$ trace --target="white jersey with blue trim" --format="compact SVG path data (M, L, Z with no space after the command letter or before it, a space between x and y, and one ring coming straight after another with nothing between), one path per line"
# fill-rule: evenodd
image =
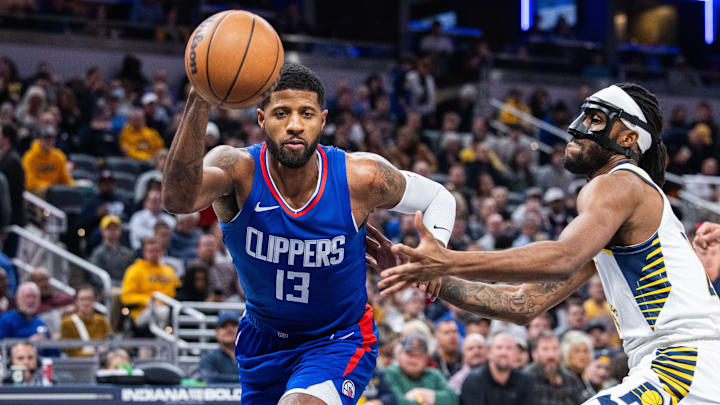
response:
M668 198L645 171L632 163L621 163L611 170L610 174L619 171L628 171L635 174L658 191L663 199L663 209L661 223L654 235L645 242L630 246L608 246L595 256L594 260L609 304L625 350L629 357L629 364L631 368L644 356L659 348L702 340L716 340L720 345L720 300L684 231L682 224L673 213Z

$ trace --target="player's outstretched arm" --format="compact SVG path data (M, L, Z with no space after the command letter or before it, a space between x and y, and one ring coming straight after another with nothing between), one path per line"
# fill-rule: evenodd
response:
M557 280L515 285L491 284L464 280L454 277L443 277L439 297L444 300L456 306L473 313L484 317L509 321L521 325L527 324L534 318L552 308L564 300L581 286L596 273L594 262L590 261L565 280Z
M458 252L449 250L432 241L422 223L422 218L418 215L415 222L421 237L421 244L415 249L402 245L392 247L396 252L409 258L411 262L383 271L381 287L390 287L385 291L392 292L414 283L427 281L449 275L469 279L514 282L524 282L554 279L566 279L577 269L593 258L601 249L605 247L641 201L637 191L638 183L627 175L618 174L612 177L599 177L585 187L578 198L578 216L564 230L557 241L543 241L508 250L487 252Z
M720 224L709 222L705 222L697 229L696 234L693 240L693 244L695 248L705 249L712 246L720 243Z
M189 93L187 103L175 136L171 145L164 170L162 193L165 208L170 212L178 214L196 212L208 206L219 197L232 193L235 185L234 178L238 177L237 172L242 163L252 165L252 159L246 152L227 146L217 146L205 156L205 148L204 139L211 106L193 90Z

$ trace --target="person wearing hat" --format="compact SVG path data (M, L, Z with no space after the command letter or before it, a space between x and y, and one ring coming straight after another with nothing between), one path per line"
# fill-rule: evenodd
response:
M556 239L562 231L569 223L571 219L567 212L567 209L565 205L565 194L562 189L553 186L546 191L543 198L543 203L546 205L545 212L549 225L550 236L552 239Z
M39 138L32 142L30 149L23 156L22 162L26 177L26 182L25 186L27 190L44 198L45 192L50 186L58 184L73 185L74 181L67 169L67 157L61 150L55 147L55 143L57 135L57 131L54 126L46 125L40 131Z
M399 405L433 404L438 405L458 405L458 396L448 385L446 380L439 370L428 367L428 342L422 334L408 334L402 342L402 349L397 358L397 362L385 369L385 378L395 393Z
M122 221L119 217L112 215L106 215L101 220L99 226L102 237L102 243L93 250L90 256L89 261L108 272L114 286L120 286L126 269L135 261L135 255L129 247L124 246L119 242L122 234ZM95 279L92 283L97 286L101 286L99 279Z
M142 96L141 100L141 105L143 110L146 123L148 127L156 130L161 136L166 133L170 121L168 113L165 107L160 104L158 95L153 92L149 92Z
M124 127L120 134L120 147L122 152L128 157L140 160L147 161L151 159L164 145L163 139L156 129L150 128L146 123L145 112L141 108L136 108L131 111L128 117L128 122Z
M607 326L603 323L596 320L588 323L585 327L584 332L589 336L593 346L594 352L594 358L606 357L607 359L611 359L620 350L610 345L610 335Z
M115 216L126 222L134 210L134 205L128 198L116 192L116 180L112 172L106 169L102 169L97 181L97 188L94 193L86 198L80 215L82 228L84 229L88 239L89 251L100 242L100 234L98 231L98 227L103 217L110 215Z
M237 383L239 379L237 364L235 360L234 345L239 322L239 317L237 313L230 311L223 311L218 314L218 320L216 328L216 338L220 347L214 350L205 352L202 356L199 365L199 372L202 379L209 383Z

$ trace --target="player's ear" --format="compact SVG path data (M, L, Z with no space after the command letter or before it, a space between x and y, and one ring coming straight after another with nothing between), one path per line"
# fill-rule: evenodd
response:
M257 108L256 113L257 111L257 121L259 126L264 129L264 110L260 108Z
M638 136L637 132L630 130L626 128L619 134L616 143L622 147L629 148L636 144L637 140L638 140Z
M326 109L322 111L320 115L321 119L321 127L323 130L326 124L326 121L328 113L328 110Z

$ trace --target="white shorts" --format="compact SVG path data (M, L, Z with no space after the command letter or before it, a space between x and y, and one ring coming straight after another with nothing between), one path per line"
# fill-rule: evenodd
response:
M585 405L629 405L633 404L644 405L675 405L679 402L683 405L720 404L720 342L704 341L691 345L673 346L656 350L655 352L644 357L637 366L633 368L621 384L602 391L586 402Z

